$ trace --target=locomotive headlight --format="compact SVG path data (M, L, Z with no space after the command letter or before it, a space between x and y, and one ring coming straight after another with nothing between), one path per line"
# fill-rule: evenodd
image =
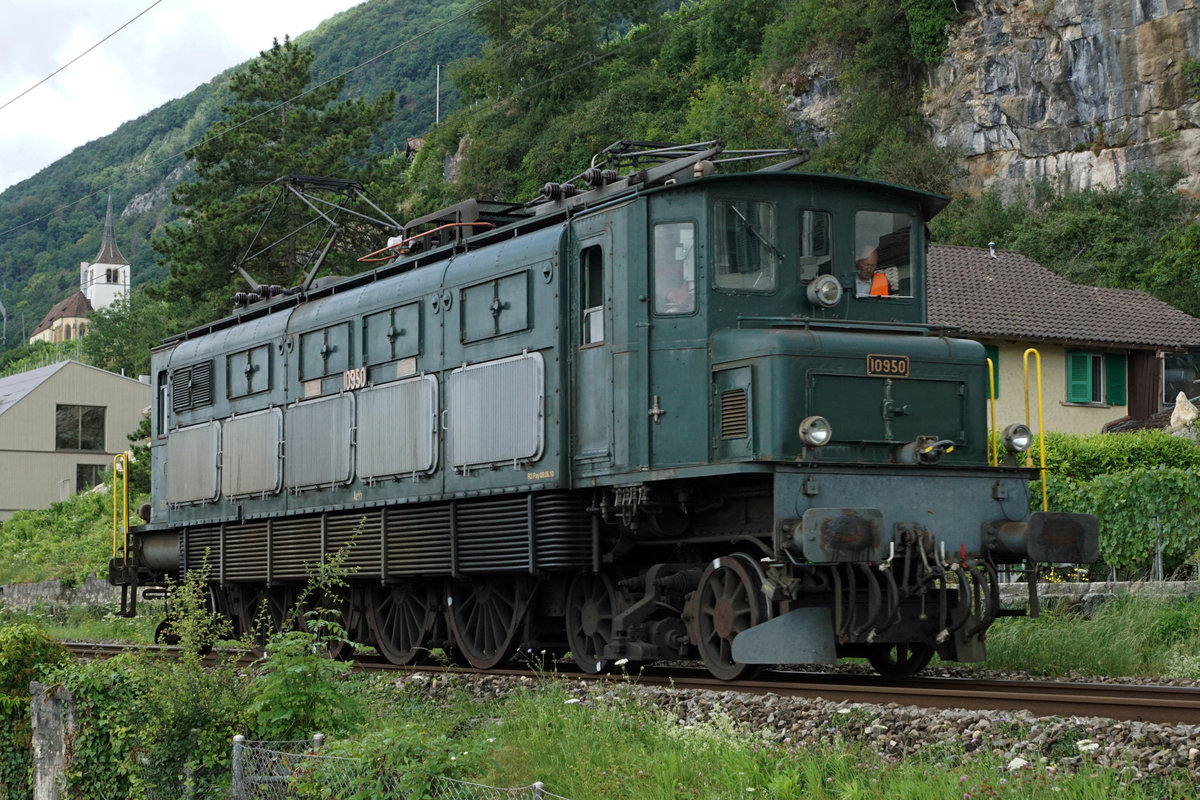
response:
M807 289L808 299L815 305L825 308L833 307L840 302L843 291L840 281L832 275L822 275L809 283Z
M1022 423L1015 423L1007 426L1002 433L1002 443L1008 453L1022 453L1029 450L1033 441L1033 436L1029 427Z
M829 443L832 437L832 428L827 418L817 415L804 418L799 427L799 435L805 446L820 447Z

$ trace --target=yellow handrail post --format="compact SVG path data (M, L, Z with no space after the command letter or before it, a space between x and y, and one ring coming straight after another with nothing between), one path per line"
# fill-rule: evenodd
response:
M1037 432L1040 448L1040 474L1043 504L1042 511L1048 511L1048 490L1046 482L1046 460L1043 409L1043 400L1042 377L1040 354L1035 348L1028 348L1023 355L1024 382L1025 424L1031 428L1029 402L1029 359L1031 355L1035 358L1036 370L1038 422ZM1026 466L1032 466L1032 451L1026 451Z
M128 479L129 452L122 452L113 457L113 487L112 491L113 511L113 526L112 555L114 559L121 553L123 563L128 563L128 528L129 512ZM118 510L118 481L123 501L120 516ZM121 543L118 545L118 531L121 535Z
M989 451L990 465L996 467L999 463L996 421L995 402L996 398L995 385L994 364L991 358L987 358L989 396L990 420Z

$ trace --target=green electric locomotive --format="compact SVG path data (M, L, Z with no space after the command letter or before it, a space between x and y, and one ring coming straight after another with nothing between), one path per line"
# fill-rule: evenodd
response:
M346 548L349 587L339 600L348 630L398 664L415 661L436 648L484 669L526 650L569 653L581 669L597 673L622 660L699 659L719 678L735 679L765 664L822 663L863 655L883 673L912 674L936 651L945 659L980 660L987 628L999 612L998 570L1007 564L1092 561L1097 550L1094 518L1029 510L1030 469L989 464L985 348L926 323L926 223L947 200L922 191L852 178L790 172L804 157L785 153L726 153L717 142L682 146L621 142L602 153L576 181L547 185L535 203L508 204L468 201L412 221L380 251L381 267L353 277L320 279L289 293L262 291L229 317L169 340L153 352L152 501L147 524L131 529L109 577L133 592L207 565L214 606L247 628L262 607L280 624L313 563ZM749 156L777 156L765 168Z

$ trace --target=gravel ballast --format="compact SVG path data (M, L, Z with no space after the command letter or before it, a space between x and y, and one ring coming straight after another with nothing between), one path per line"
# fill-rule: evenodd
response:
M607 699L633 696L644 705L657 707L675 716L681 726L700 725L727 718L751 735L764 736L788 745L854 743L878 753L882 758L896 760L920 754L936 755L940 761L986 755L1013 770L1036 766L1072 772L1086 762L1122 771L1127 780L1183 772L1200 783L1200 726L1158 724L1091 717L1036 717L1024 712L926 709L896 704L878 705L726 691L688 690L623 683L598 683L564 678L584 703L605 704ZM396 684L438 700L463 691L480 701L492 700L516 689L528 689L541 679L420 672L397 679ZM995 673L975 678L1001 676Z

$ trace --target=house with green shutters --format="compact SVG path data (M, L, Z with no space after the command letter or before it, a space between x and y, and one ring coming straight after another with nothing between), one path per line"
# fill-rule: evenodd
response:
M993 378L996 388L996 427L1025 419L1027 373L1030 426L1037 430L1038 401L1037 382L1039 360L1044 429L1070 433L1096 433L1130 420L1143 420L1174 404L1179 391L1192 398L1200 395L1200 320L1140 291L1086 286L1070 282L1016 251L937 245L930 247L928 259L928 320L933 324L955 328L951 335L973 338L983 342L993 363ZM1037 350L1037 356L1025 356L1029 349Z

